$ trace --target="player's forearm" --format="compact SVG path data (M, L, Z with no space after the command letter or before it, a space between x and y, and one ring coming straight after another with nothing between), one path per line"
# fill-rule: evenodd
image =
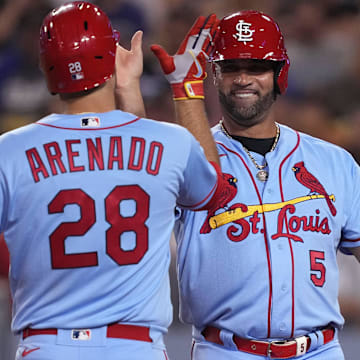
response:
M210 130L205 110L204 101L200 99L190 99L186 100L180 100L174 101L175 105L176 119L177 123L186 128L191 132L200 143L204 150L206 156L208 160L220 164L217 148Z
M211 14L209 17L199 16L188 32L175 55L171 56L161 46L156 44L151 46L151 49L159 61L166 78L171 86L173 97L175 101L175 107L177 122L188 129L199 141L205 152L207 159L220 165L219 157L217 151L209 126L204 106L204 98L203 81L206 77L206 65L211 53L213 49L213 41L219 22L215 14Z
M123 111L132 113L140 117L146 117L146 113L143 98L141 92L140 86L140 82L135 82L121 88L117 88L115 92L116 104L117 109L119 109Z

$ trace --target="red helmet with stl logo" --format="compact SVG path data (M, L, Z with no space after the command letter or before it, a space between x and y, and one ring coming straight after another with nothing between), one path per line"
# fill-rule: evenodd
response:
M288 81L288 72L290 63L284 43L284 39L278 24L269 16L263 13L252 10L245 11L241 11L225 17L220 21L219 28L219 33L215 43L215 49L212 60L217 61L236 59L253 59L274 61L278 63L275 72L275 78L276 90L280 93L285 93Z
M45 75L49 91L54 94L59 93L71 93L85 91L97 87L112 77L115 67L116 45L120 34L113 30L109 18L100 8L90 3L79 1L75 1L61 6L51 11L44 19L40 32L40 67Z

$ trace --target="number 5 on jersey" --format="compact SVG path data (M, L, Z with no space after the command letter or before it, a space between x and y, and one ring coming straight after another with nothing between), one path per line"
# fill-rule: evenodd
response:
M319 287L323 286L325 282L326 268L323 262L325 261L325 252L321 251L310 250L310 256L311 276L311 280L315 286Z

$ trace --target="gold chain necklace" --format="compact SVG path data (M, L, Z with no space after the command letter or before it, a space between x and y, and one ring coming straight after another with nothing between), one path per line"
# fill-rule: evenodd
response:
M266 159L264 165L259 165L255 160L248 149L240 142L245 152L246 152L250 159L258 170L259 170L256 175L257 179L263 182L267 181L268 177L268 171L263 169L267 167L267 164ZM280 129L279 125L275 122L276 128L276 136L273 144L270 150L268 151L270 152L274 151L277 145L279 138L280 133ZM228 138L233 139L234 139L227 131L224 126L223 123L223 119L221 119L219 123L220 127L222 131Z

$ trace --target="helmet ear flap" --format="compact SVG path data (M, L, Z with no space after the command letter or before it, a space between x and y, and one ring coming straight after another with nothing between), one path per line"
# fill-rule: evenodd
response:
M275 89L277 93L282 94L286 91L288 84L288 73L290 64L289 61L285 60L280 62L275 73Z

